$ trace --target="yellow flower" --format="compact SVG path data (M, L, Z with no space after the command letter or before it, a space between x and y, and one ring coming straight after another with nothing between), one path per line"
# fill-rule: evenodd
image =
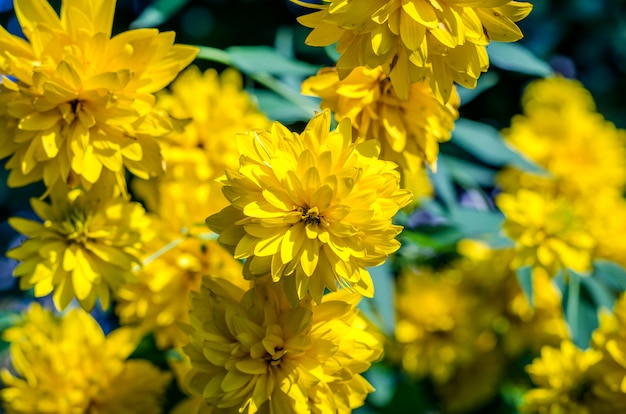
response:
M438 143L449 140L454 126L454 120L458 118L459 98L455 91L446 105L439 103L426 82L419 82L411 84L407 101L400 99L380 67L369 69L365 67L357 67L348 76L341 80L336 69L329 68L323 69L315 76L305 80L302 85L303 93L322 97L321 108L333 110L337 122L349 117L357 135L364 139L378 139L381 143L381 158L396 162L401 168L405 185L416 194L430 194L430 188L423 189L424 180L419 179L425 175L424 162L435 169L438 152Z
M560 349L545 346L541 352L541 357L534 360L526 369L538 388L527 391L524 395L524 401L520 409L522 413L555 414L601 414L596 408L599 399L592 393L593 382L589 374L590 368L602 358L601 353L593 349L581 350L568 340L562 342Z
M492 350L497 342L495 336L490 329L491 316L484 307L480 309L481 298L473 292L456 266L436 273L423 269L405 271L400 277L396 285L396 321L395 336L398 346L398 358L403 370L412 376L418 378L428 377L436 384L443 384L451 380L459 369L471 365L478 356Z
M242 278L242 265L215 241L203 241L196 238L183 236L176 247L160 255L157 249L165 247L168 242L177 243L176 234L161 227L159 236L146 245L143 249L159 256L144 265L137 273L138 282L125 284L116 290L116 310L122 324L136 324L142 332L154 332L157 345L161 348L179 348L187 343L187 336L181 328L181 323L189 323L190 291L199 291L203 276L208 275L224 278L243 288L249 287L249 283Z
M550 78L533 82L525 91L523 99L524 115L514 117L510 128L503 131L504 136L510 144L532 161L542 167L552 176L559 191L571 197L582 197L587 205L589 196L595 197L601 190L616 193L621 197L626 183L626 132L617 128L594 111L595 106L590 94L576 81L559 78Z
M251 414L258 412L273 414L320 412L329 413L347 413L362 404L366 395L374 389L360 375L381 355L382 348L376 334L371 333L372 327L360 314L356 308L361 296L355 292L343 290L325 295L322 303L316 305L310 300L304 300L294 307L288 304L283 291L272 284L257 283L254 288L246 292L220 279L205 279L201 292L193 295L191 315L190 344L182 350L190 357L192 368L187 377L186 387L194 395L202 395L210 406Z
M219 75L213 68L202 73L196 66L190 66L170 87L170 91L163 91L157 95L157 107L165 110L175 119L190 119L182 134L172 134L159 141L166 168L164 176L151 181L135 180L132 187L147 203L148 208L169 220L173 229L185 227L188 231L195 232L194 225L203 224L206 217L219 211L228 204L216 179L224 174L225 169L237 169L239 165L239 154L235 137L237 133L257 128L264 129L269 128L270 122L253 104L249 95L242 90L242 76L233 69L228 69Z
M233 250L236 259L247 259L243 273L249 278L262 278L270 275L274 282L282 281L290 302L295 304L309 292L318 303L325 289L337 290L337 284L350 287L367 296L372 296L374 289L370 274L365 268L382 264L388 255L399 249L399 243L395 238L402 228L392 224L391 219L411 198L410 192L398 188L399 176L394 163L378 159L379 147L376 141L371 140L356 144L352 144L352 131L349 118L341 121L336 130L330 132L330 113L326 110L311 120L302 134L293 133L279 123L274 123L270 131L254 131L237 136L241 155L241 165L238 171L226 171L223 190L231 205L207 219L208 226L220 236L218 240Z
M161 371L147 361L138 359L127 359L137 345L139 338L126 329L120 328L106 336L93 318L81 309L73 309L59 319L34 303L26 313L24 323L4 331L3 339L10 343L11 358L15 374L4 368L0 373L4 386L0 393L4 408L10 414L53 413L63 414L84 413L88 414L161 413L161 399L172 375Z
M35 198L31 199L31 205L43 223L16 217L8 219L11 226L29 238L21 245L8 252L7 256L23 262L15 268L14 275L20 278L20 289L34 288L35 297L44 296L54 291L53 300L58 309L63 309L76 297L82 307L90 310L98 297L104 309L108 308L110 300L110 289L114 290L127 281L134 280L133 268L140 264L139 257L143 241L151 236L149 218L140 204L117 197L112 198L106 193L84 192L78 188L68 192L56 191L51 194L51 202L47 203Z
M619 414L626 413L626 296L622 295L615 303L613 313L609 313L606 309L600 316L600 326L593 334L592 347L602 353L603 359L591 370L591 374L595 381L594 391L610 408L607 412Z
M489 61L485 46L494 41L512 42L522 38L522 33L514 23L529 15L532 7L530 3L505 0L473 1L463 0L432 1L412 0L325 0L319 11L300 17L299 23L314 29L306 39L307 44L314 46L325 46L337 42L337 51L342 55L337 63L340 77L345 78L355 67L364 66L371 68L382 66L385 74L389 76L396 92L403 100L409 96L409 84L426 79L440 102L446 103L453 92L453 81L470 88L474 87L480 74L488 69ZM299 4L304 3L297 0L291 0Z
M191 62L197 53L195 48L173 44L174 32L158 33L157 29L141 29L124 32L110 38L116 1L110 0L64 0L59 17L46 0L15 0L15 11L28 42L0 28L0 68L4 74L0 88L7 96L0 111L5 117L0 146L0 157L12 156L6 165L11 171L8 181L10 186L21 186L43 179L48 188L58 181L82 183L87 188L98 180L104 169L123 177L125 166L138 177L146 178L160 174L162 169L158 146L154 138L169 134L176 126L162 111L154 110L154 93L168 85L181 69Z
M543 267L551 276L555 276L560 268L570 268L579 272L586 272L590 270L592 253L595 241L585 229L583 219L567 199L525 189L520 189L515 195L503 193L498 196L496 200L498 206L506 217L503 227L505 232L516 244L517 257L510 263L514 269L526 265Z

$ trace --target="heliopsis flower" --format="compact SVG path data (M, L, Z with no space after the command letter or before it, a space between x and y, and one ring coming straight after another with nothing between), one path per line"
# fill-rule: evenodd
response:
M134 267L140 264L139 257L143 242L151 237L150 224L151 220L139 203L127 201L121 197L112 197L106 193L85 192L79 188L68 192L54 190L49 203L33 198L30 203L42 222L15 217L8 219L12 227L29 238L22 244L7 253L8 257L22 261L15 269L14 275L20 278L20 288L25 290L33 286L35 297L41 297L53 292L54 304L62 310L76 297L83 308L90 310L98 297L103 308L108 309L111 289L115 290L124 283L134 279Z
M605 411L598 411L599 399L593 392L594 382L590 376L590 370L602 357L601 353L593 349L581 350L568 340L562 342L560 348L544 347L541 352L541 357L534 360L526 369L537 388L525 392L520 412L526 413L551 414L555 413L580 414L599 414Z
M531 83L524 93L523 101L524 115L514 116L510 128L503 130L503 136L512 146L551 175L559 191L571 197L583 197L586 204L589 197L595 197L600 191L607 191L621 195L626 184L626 132L617 128L594 111L595 106L590 94L576 81L559 78L548 78Z
M382 264L388 255L400 248L395 236L402 230L391 222L392 217L411 200L410 192L398 188L400 176L394 163L378 159L380 145L372 139L355 145L352 141L352 131L349 118L341 121L336 130L330 131L330 111L324 111L311 120L302 134L293 133L279 123L274 123L270 131L255 130L238 136L238 143L242 156L239 170L226 172L223 191L231 205L206 220L210 229L221 235L218 240L233 250L235 259L246 259L244 274L249 278L263 278L270 275L274 282L282 281L290 302L295 304L309 292L318 303L325 289L337 290L337 284L350 287L367 296L372 296L374 289L370 274L365 268Z
M160 413L163 394L171 379L171 375L158 369L148 361L128 358L141 339L125 328L117 329L106 336L95 320L86 312L81 309L73 309L61 317L57 317L34 303L26 313L23 324L7 329L2 338L10 343L11 361L15 372L4 369L0 372L4 387L0 392L4 408L9 414L60 413L117 414L122 413Z
M389 77L385 75L380 67L369 69L365 67L357 67L341 81L337 70L329 68L323 69L315 76L305 80L302 85L303 93L322 97L321 108L333 110L337 122L349 117L358 136L365 139L378 139L381 143L381 158L396 162L401 168L405 185L416 194L427 194L431 192L422 188L425 180L418 180L425 175L424 162L435 169L439 143L449 140L454 126L454 120L458 118L459 97L454 91L450 100L445 106L437 100L426 82L418 82L411 84L407 100L400 99L391 84Z
M590 270L592 251L595 243L590 234L585 230L583 218L570 203L567 199L525 189L520 189L515 195L503 193L498 196L496 200L498 206L506 217L503 226L505 232L516 244L515 248L517 255L511 263L512 268L516 268L527 265L543 267L552 277L562 268L570 268L579 272L586 272Z
M484 1L450 0L444 3L440 1L395 0L325 0L322 5L310 6L321 10L298 18L300 24L314 29L307 38L306 43L313 46L326 46L337 42L337 50L341 55L337 63L340 77L345 78L355 67L364 66L371 68L382 67L385 74L389 76L396 92L403 100L409 96L409 84L422 80L426 80L441 103L447 102L453 91L453 81L473 89L480 74L488 69L489 61L485 46L492 41L512 42L521 39L522 33L514 23L528 16L532 7L530 3L506 0ZM303 1L291 0L306 7Z
M168 232L165 225L159 228L159 236L147 243L143 249L151 254L144 259L145 264L137 273L137 281L125 284L116 290L116 311L119 315L121 323L135 325L143 332L154 332L156 343L160 348L181 347L187 343L187 335L181 329L181 323L189 323L190 291L200 291L203 276L208 275L224 278L243 288L249 287L249 282L242 278L242 265L214 240L204 241L194 237L182 236L177 240L176 233ZM161 254L159 249L166 247L169 242L177 245ZM155 255L155 259L149 260L151 255Z
M451 380L459 369L471 365L478 356L492 350L496 344L495 334L491 330L491 317L486 308L479 308L482 298L474 293L457 268L453 267L437 274L424 270L409 270L401 275L396 285L396 320L395 337L398 346L397 357L403 370L412 376L418 378L429 377L435 384L442 384Z
M593 334L592 346L603 354L603 359L592 368L591 374L594 379L594 391L605 403L609 408L606 412L622 414L626 412L626 296L622 295L616 302L612 314L605 309L600 316L600 326Z
M250 414L260 412L273 414L288 413L332 412L347 413L362 404L365 398L374 389L360 375L381 355L382 347L377 335L356 308L361 296L357 293L343 290L325 295L321 303L315 304L307 298L294 307L289 304L282 289L276 289L273 284L257 283L254 288L246 292L223 280L206 278L200 293L193 294L189 333L191 343L182 350L190 357L192 368L186 380L186 389L194 395L202 395L209 406Z
M123 177L124 166L139 177L147 178L161 174L162 165L156 138L172 132L177 126L166 114L154 108L154 95L172 81L181 69L191 62L197 53L195 48L174 44L174 32L158 33L157 29L141 29L124 32L110 38L116 2L111 0L63 0L60 17L46 0L15 0L15 11L27 41L0 28L0 68L3 74L1 89L6 98L0 111L4 118L0 157L12 156L6 165L11 171L8 181L10 186L21 186L42 179L48 188L58 181L80 183L87 188L98 180L103 170L109 170Z

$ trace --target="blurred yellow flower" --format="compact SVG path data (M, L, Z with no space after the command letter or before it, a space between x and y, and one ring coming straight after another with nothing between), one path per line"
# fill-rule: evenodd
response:
M198 50L188 46L174 45L174 32L158 33L157 29L141 29L124 32L110 38L116 1L110 0L63 0L59 17L47 0L15 0L15 11L27 41L0 28L0 68L3 74L0 90L4 96L0 112L4 117L0 146L0 158L12 156L6 165L11 171L8 181L10 186L21 186L43 179L48 188L58 181L81 184L87 188L98 180L103 170L110 170L123 178L124 166L137 176L147 178L162 173L162 164L156 139L169 133L178 126L164 113L154 108L154 93L168 85L181 69L191 62Z
M592 346L604 355L602 360L591 369L591 375L594 380L594 393L600 397L608 408L607 413L621 414L626 413L626 297L623 293L616 302L612 314L605 308L600 315L600 327L593 333Z
M325 295L321 303L315 304L310 300L304 300L294 307L288 304L284 292L272 284L257 283L254 288L246 292L221 279L205 279L201 292L193 294L191 315L190 342L183 350L190 357L192 368L186 379L186 387L194 395L202 395L209 405L249 414L260 412L272 414L321 412L346 413L363 404L364 399L373 389L361 375L381 354L382 346L372 326L360 314L356 307L361 297L358 293L345 290Z
M15 269L14 275L20 278L20 288L25 290L33 286L35 297L41 297L53 292L54 303L58 309L65 309L75 296L83 308L90 310L98 298L104 310L109 307L111 289L115 290L124 283L135 279L134 268L140 264L139 258L143 243L153 235L150 229L151 220L141 205L106 193L85 192L79 189L69 191L55 190L51 195L51 202L47 203L35 198L31 199L31 204L36 214L42 219L43 223L17 217L10 218L9 222L12 227L29 238L21 245L7 252L7 256L22 261Z
M523 35L515 23L528 15L533 7L530 3L506 0L479 1L457 0L439 1L403 0L325 0L321 6L308 6L321 9L298 19L300 23L314 29L307 38L306 43L313 46L326 46L337 42L337 50L341 55L337 63L340 77L345 78L355 67L364 66L375 68L381 65L385 74L389 76L400 98L407 99L411 83L423 80L428 82L440 102L447 103L452 93L453 81L470 88L475 87L478 76L488 68L489 60L485 47L492 41L512 42L520 39ZM297 0L291 0L306 7L307 3Z
M3 405L8 414L54 413L63 414L84 413L88 414L151 413L162 413L162 399L165 389L171 380L171 375L160 370L147 361L138 359L127 360L136 347L140 338L132 334L130 330L123 328L115 330L106 337L96 321L82 309L73 309L59 319L36 304L32 304L26 313L23 324L7 329L2 339L10 343L11 360L15 373L3 368L0 374L4 386L0 393Z
M576 210L565 198L552 196L546 193L539 193L524 189L520 189L515 195L503 193L497 197L496 203L506 217L503 226L505 232L516 244L516 257L511 263L513 269L527 265L542 267L553 277L561 268L570 268L578 272L586 272L590 270L592 253L595 241L585 229L583 217Z
M537 388L527 391L524 395L524 401L520 409L521 413L554 414L560 413L567 414L599 414L605 412L597 410L598 398L592 391L593 381L589 374L591 367L601 359L601 353L593 349L581 350L568 340L562 342L560 348L544 347L541 352L541 357L537 358L526 368Z
M146 203L149 210L157 212L162 217L167 217L173 229L185 228L188 232L197 233L199 223L206 232L204 221L206 217L219 211L229 203L221 192L221 184L216 181L228 169L236 170L239 165L239 154L235 135L251 129L268 129L271 123L254 105L249 95L242 90L242 77L235 69L227 69L219 75L214 69L209 69L203 73L194 65L183 72L171 86L157 95L157 108L165 110L175 119L186 119L190 121L185 127L184 132L171 134L158 141L166 167L165 175L149 181L133 180L133 189Z
M223 190L231 205L206 220L209 228L220 235L218 240L233 251L235 259L246 259L244 274L249 278L264 278L270 276L274 282L282 281L290 303L295 304L309 292L319 303L326 287L335 292L338 284L352 288L364 295L372 297L374 290L372 279L366 268L379 265L401 246L395 237L401 230L400 226L393 225L391 219L411 198L410 192L398 188L400 178L396 164L378 159L380 144L372 140L353 145L350 119L345 119L330 133L330 113L326 110L313 118L301 134L291 132L279 123L274 123L270 131L257 130L238 136L238 143L242 156L239 171L227 170Z
M189 323L190 291L199 291L204 276L209 275L226 279L245 289L251 284L242 278L242 265L215 241L204 241L191 237L185 237L174 247L160 255L157 249L166 246L168 240L177 243L176 234L160 228L159 236L145 246L145 250L157 255L155 259L144 265L137 273L138 282L126 283L116 290L116 313L120 316L120 323L135 325L144 333L154 332L157 346L163 349L171 347L180 348L188 342L187 334L181 329L182 324Z
M430 186L424 187L429 182L424 178L425 172L423 165L428 164L435 170L439 143L449 140L455 121L458 117L459 96L454 91L447 105L439 103L426 82L418 82L411 84L407 101L400 99L380 67L369 69L365 67L357 67L341 81L337 70L333 68L322 69L318 74L305 80L302 85L303 93L322 97L321 108L333 111L337 122L349 117L359 139L375 139L381 142L381 159L397 162L402 170L404 187L410 189L415 195L431 193Z

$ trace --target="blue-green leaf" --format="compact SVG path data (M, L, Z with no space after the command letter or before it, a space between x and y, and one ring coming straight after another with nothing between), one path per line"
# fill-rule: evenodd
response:
M460 98L460 102L461 106L470 102L473 100L483 92L489 89L497 84L499 80L499 75L495 72L487 72L478 79L476 87L472 89L470 89L460 86L456 87Z
M393 335L395 328L395 281L391 264L389 259L380 266L368 268L375 286L375 294L373 298L365 298L360 302L359 307L370 320L377 324L381 331L389 335Z
M502 69L534 76L545 77L552 76L554 73L549 64L535 56L530 50L518 43L509 43L491 42L487 48L490 60L493 65Z
M535 306L534 305L533 293L532 270L532 266L521 266L516 271L516 275L521 288L525 295L531 307Z
M616 263L606 260L594 260L594 269L593 276L598 278L613 288L618 291L626 291L626 270L621 266Z
M274 48L267 46L234 46L226 49L231 61L231 64L243 72L247 74L269 73L275 75L294 75L302 77L310 76L314 74L319 70L319 66L289 58L280 53Z
M603 307L612 311L616 297L607 287L603 282L596 278L592 275L593 276L582 277L582 283L586 290L589 294L595 305L597 308Z

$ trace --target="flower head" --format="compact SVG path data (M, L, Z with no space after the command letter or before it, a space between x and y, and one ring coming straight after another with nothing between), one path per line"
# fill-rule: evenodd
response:
M323 69L315 76L304 81L302 87L304 93L322 97L321 108L333 110L337 122L349 117L358 136L367 139L378 139L381 143L381 158L396 162L401 168L405 185L417 195L427 192L419 189L425 180L418 179L425 174L423 165L427 164L435 169L438 152L438 143L449 140L458 113L459 99L455 91L446 105L437 100L426 82L411 83L407 101L400 99L390 83L389 77L385 75L380 67L369 69L365 67L357 67L345 79L340 79L337 69Z
M580 272L585 272L591 269L591 256L595 241L585 228L583 218L569 202L564 198L555 197L547 193L539 193L524 189L520 189L516 195L503 193L499 195L496 201L506 218L503 227L505 232L516 244L517 256L510 265L515 268L527 265L543 267L551 276L556 275L557 271L564 267Z
M399 178L395 163L379 160L379 145L371 140L356 144L352 143L352 131L349 118L340 122L336 130L330 132L330 113L325 111L311 120L302 134L293 133L279 123L274 123L270 131L254 131L237 136L242 162L238 171L228 171L224 179L224 192L231 205L207 219L208 227L220 234L219 241L233 250L236 259L247 259L244 270L246 276L262 278L270 275L275 282L283 281L290 302L295 304L309 291L318 302L326 288L336 291L337 283L353 288L367 296L373 296L373 284L366 267L381 265L388 255L400 248L395 237L402 228L392 224L391 219L411 198L410 192L398 188Z
M401 0L324 0L321 10L298 18L301 24L314 29L305 41L312 46L325 46L337 42L337 50L341 55L337 63L340 77L345 78L355 67L364 66L371 68L382 66L384 73L389 76L398 95L404 100L408 97L411 84L424 79L430 84L435 95L442 103L447 102L452 93L454 81L472 89L481 73L487 70L489 61L485 46L494 41L512 42L520 39L523 35L515 23L528 15L532 7L530 3L506 0L480 1L456 0L441 1Z
M9 219L11 226L29 238L21 245L8 252L6 256L22 261L15 269L14 275L20 278L20 287L24 290L34 286L34 296L41 297L53 292L54 304L60 309L64 309L75 296L84 309L91 309L98 297L105 310L109 305L111 290L134 278L134 267L140 264L139 257L144 240L150 237L150 219L141 205L118 197L112 198L106 193L85 192L79 189L69 191L56 191L51 194L51 203L32 198L31 204L37 215L42 219L43 223L16 217Z
M15 10L27 42L0 27L0 68L5 76L0 87L4 96L0 113L4 116L0 157L12 156L6 165L11 171L9 185L20 186L43 179L48 188L58 181L80 183L87 188L99 179L104 169L122 176L124 167L142 178L158 175L162 170L158 146L154 138L169 134L177 126L165 114L154 109L154 93L165 87L195 57L197 50L191 47L173 44L174 32L159 33L154 29L141 29L124 32L110 38L116 1L108 0L64 0L59 17L47 0L15 0Z
M76 413L101 414L161 412L161 399L168 384L171 380L171 375L161 371L147 361L138 359L127 359L138 343L139 337L134 336L130 330L123 328L118 329L106 336L93 318L81 309L73 309L60 318L43 309L34 303L26 313L23 324L6 330L2 338L10 343L11 359L15 374L4 368L0 373L4 386L0 393L0 397L7 412L12 414L49 413Z
M202 395L209 406L252 414L259 412L274 414L290 412L294 413L327 412L347 413L362 404L365 398L374 389L360 376L382 352L381 344L372 329L356 308L360 298L359 294L345 290L325 295L323 301L317 305L306 299L295 307L289 306L283 291L270 284L259 283L252 289L246 292L222 280L205 279L201 292L193 295L190 333L190 343L183 351L190 357L192 368L187 377L187 388L195 395Z
M541 357L536 359L526 368L537 388L527 391L524 395L524 401L519 410L523 413L561 413L584 414L597 414L601 412L594 408L598 403L598 399L592 391L593 381L590 376L590 368L596 364L601 358L601 353L593 349L581 350L568 340L561 342L560 348L544 347L541 351Z

